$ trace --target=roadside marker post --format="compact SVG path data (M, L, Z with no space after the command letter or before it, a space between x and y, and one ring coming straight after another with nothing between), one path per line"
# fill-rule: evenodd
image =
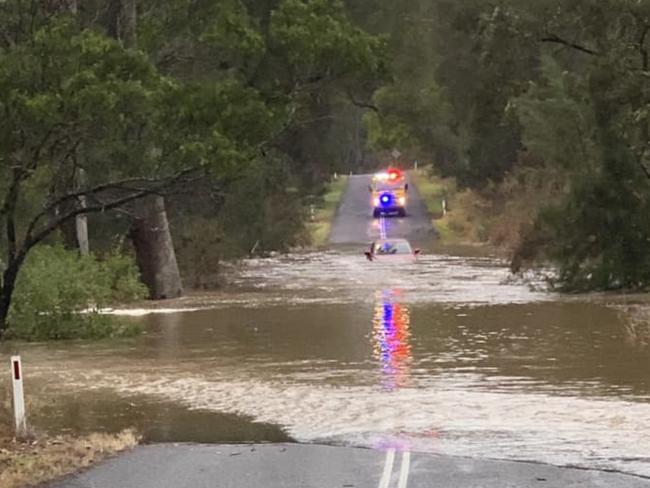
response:
M13 389L13 402L15 419L16 433L17 437L23 435L26 431L26 417L23 384L23 376L22 365L20 356L11 356L11 369Z

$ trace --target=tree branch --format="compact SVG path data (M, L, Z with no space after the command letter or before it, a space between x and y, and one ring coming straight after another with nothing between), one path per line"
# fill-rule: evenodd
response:
M354 94L348 91L348 96L352 104L357 107L362 108L369 109L377 113L379 113L379 108L375 105L369 102L360 101L355 98Z
M650 57L648 49L645 44L647 37L650 32L650 25L645 24L644 28L640 37L639 44L639 49L642 59L642 70L645 72L649 70L650 64Z
M120 198L116 198L109 202L102 202L84 207L76 208L54 219L42 229L33 235L39 216L34 219L30 225L19 254L27 253L29 249L43 240L52 232L61 225L79 215L103 212L117 208L152 194L159 194L165 189L180 181L188 175L196 171L196 169L187 169L180 172L173 177L165 181L154 187L141 189ZM111 184L101 185L106 188Z
M578 51L591 55L596 56L600 56L600 53L596 51L581 45L565 40L554 34L550 34L540 39L541 42L549 43L553 43L560 44Z
M20 183L22 179L20 171L15 169L13 172L13 177L11 185L8 192L0 215L4 215L6 217L5 228L7 243L8 262L11 262L15 258L17 245L15 219L15 215L19 192L20 187Z
M173 176L166 179L136 178L132 178L103 183L87 189L69 193L53 201L34 217L30 223L26 235L26 240L29 239L42 218L51 214L58 207L68 202L84 197L94 197L98 200L101 193L112 191L125 191L131 194L141 194L144 196L151 194L159 194L165 189L181 181L193 173L199 171L195 168L183 170ZM100 209L107 210L116 208L111 204L101 204L97 205ZM63 222L59 219L55 219L56 224L55 228ZM141 187L132 187L127 185L138 184L144 185ZM82 211L73 215L74 216L84 213L83 209L77 209ZM127 202L123 202L122 204L131 202L130 198ZM90 206L85 209L95 208ZM89 209L87 213L93 213ZM121 197L118 201L122 201Z

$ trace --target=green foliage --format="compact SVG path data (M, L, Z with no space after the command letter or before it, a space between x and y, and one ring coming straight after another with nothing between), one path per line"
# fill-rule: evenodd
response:
M620 289L645 289L650 283L650 185L647 180L638 178L632 179L623 174L634 174L627 155L621 153L618 149L607 149L605 166L601 172L597 172L576 182L570 195L558 206L553 206L544 212L536 230L541 234L549 237L545 253L559 265L558 288L573 291Z
M146 170L151 141L140 140L135 144L137 128L150 121L157 108L159 92L165 87L165 83L142 53L125 50L116 42L90 31L80 31L68 17L54 19L33 34L29 42L0 50L0 86L4 95L0 101L0 108L5 115L1 120L0 159L7 162L12 158L14 164L33 165L53 176L66 176L67 165L53 165L54 161L70 162L65 157L70 151L70 144L83 145L87 148L88 171L92 171L95 164L105 169L104 158L112 156L115 161L111 170L129 169L134 161L139 161L141 170Z
M312 221L310 213L310 221L307 225L307 230L309 234L309 244L316 247L326 246L331 232L331 227L344 192L347 188L348 180L347 176L340 176L336 179L332 179L326 186L322 195L315 199L313 206L314 212Z
M84 168L89 186L106 185L111 190L89 199L101 211L116 181L153 182L184 169L201 169L200 194L173 198L175 236L182 236L178 259L193 272L218 265L220 258L244 255L256 246L261 251L284 249L304 241L305 196L319 193L330 174L373 164L376 152L398 148L406 157L433 164L437 173L471 190L466 200L479 203L494 212L481 227L481 237L518 243L517 259L549 258L559 267L559 285L569 289L645 287L650 281L644 272L650 228L647 221L650 172L650 3L633 0L578 0L571 2L516 0L429 0L344 2L340 0L139 1L136 36L120 12L122 3L92 0L73 13L66 2L0 1L0 214L2 263L12 272L42 230L50 233L57 216L78 204L76 197L57 203L73 190L79 168ZM521 197L528 193L540 195L539 202ZM0 296L6 296L7 284L1 283Z
M327 76L338 76L356 73L377 74L382 68L382 57L378 54L384 45L381 39L370 35L352 24L348 19L342 2L338 0L283 0L277 9L272 13L270 26L272 42L284 52L291 66L301 75L306 78L322 73L323 68L327 67Z
M522 263L549 260L558 267L557 286L567 290L648 288L650 279L647 273L650 237L647 203L650 193L650 82L650 3L631 0L556 2L552 0L426 1L415 0L408 2L381 2L371 24L380 31L389 31L395 79L377 91L373 97L379 111L365 116L370 142L378 149L396 148L422 163L432 162L438 175L450 176L473 192L460 193L465 202L454 207L448 223L465 221L482 236L514 251L513 268L518 270Z
M222 191L216 186L205 188L198 187L193 195L193 201L176 202L179 206L171 220L179 264L185 282L188 286L198 288L214 288L221 285L218 274L222 260L248 256L253 250L257 255L273 251L286 251L293 247L304 243L304 224L306 212L302 195L297 189L297 178L291 174L291 170L287 160L277 155L268 154L265 159L259 158L250 162L245 169L238 172L237 177L226 184L226 191Z
M113 304L142 299L146 296L146 290L140 282L136 266L131 258L114 253L102 261L93 256L81 257L77 252L64 250L61 246L42 246L34 249L30 255L18 280L9 320L8 337L27 340L79 339L121 336L135 333L137 329L132 325L118 324L114 318L98 313L101 308Z
M29 251L57 228L71 223L83 200L89 213L120 209L132 214L137 200L149 190L166 191L182 177L201 175L200 187L219 192L209 212L194 205L186 193L182 218L215 220L213 236L223 233L219 253L239 257L259 241L261 250L286 249L302 239L304 214L303 195L312 192L333 167L346 169L363 159L362 111L355 100L367 100L386 70L383 39L365 32L349 20L344 3L334 0L284 0L261 3L244 0L201 2L182 0L138 2L137 12L127 10L123 1L91 0L73 9L70 2L33 2L26 0L0 1L0 170L0 217L3 278L0 284L0 336L4 327L15 280ZM121 208L126 194L131 208Z
M140 280L139 272L134 259L130 256L113 250L112 252L104 256L100 260L96 260L100 277L102 281L102 286L109 291L106 301L106 305L117 304L123 304L143 299L147 296L147 289ZM96 298L95 303L99 303Z
M647 79L648 60L638 36L650 24L647 7L637 3L613 2L580 2L562 7L547 19L547 25L560 35L551 36L554 42L560 42L572 19L580 19L575 52L571 55L565 51L544 55L539 83L531 84L526 93L511 104L523 126L524 141L531 154L544 162L548 174L561 172L563 179L555 200L541 203L539 217L518 251L520 255L546 257L558 265L557 287L565 290L580 291L595 289L643 289L649 286L650 221L648 214L650 179L647 148L649 128L646 116L650 101Z
M545 56L542 65L542 78L536 83L532 83L525 94L513 100L509 108L515 112L523 127L523 141L529 152L538 156L548 163L561 168L566 171L592 171L599 156L594 141L596 130L594 109L588 98L584 81L574 74L564 71L555 59Z
M304 224L302 199L300 194L294 190L295 181L290 174L289 167L284 159L279 158L255 161L247 170L242 178L232 183L231 191L226 195L221 215L224 226L228 231L224 241L224 251L231 256L240 255L242 249L249 251L258 243L258 251L286 250L297 244Z
M180 79L214 78L226 78L238 75L250 75L266 52L266 42L258 28L256 20L250 15L244 3L238 0L224 0L217 2L196 2L188 0L175 0L163 2L147 0L141 2L141 14L138 20L139 47L151 54L156 64L163 72L171 74Z
M435 159L439 172L452 175L454 163L459 159L459 138L450 128L449 123L453 116L446 94L433 80L425 87L400 81L376 91L374 99L379 108L379 112L369 112L364 118L369 134L369 144L376 150L390 150L394 148L408 148L409 156L415 159Z

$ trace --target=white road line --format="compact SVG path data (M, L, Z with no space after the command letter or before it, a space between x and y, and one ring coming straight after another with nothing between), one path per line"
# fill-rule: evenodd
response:
M394 460L395 456L395 449L389 449L386 454L385 462L382 476L380 482L378 486L380 488L389 488L392 473Z
M410 452L407 451L402 454L402 461L400 471L398 484L398 488L407 488L408 479L410 464Z

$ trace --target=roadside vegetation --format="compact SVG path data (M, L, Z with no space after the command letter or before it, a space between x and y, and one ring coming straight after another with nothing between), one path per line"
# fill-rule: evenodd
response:
M427 208L433 222L439 241L444 244L476 244L481 242L474 229L475 225L467 226L464 217L464 208L459 204L459 196L454 178L442 178L432 174L432 166L411 171L410 176ZM448 211L454 207L453 214Z
M325 186L323 195L314 200L316 202L310 207L310 220L307 224L307 230L309 234L309 245L319 248L326 245L330 235L331 227L344 192L347 186L348 180L348 176L339 176L334 178ZM311 212L313 208L313 215Z
M507 251L515 271L549 262L558 269L556 286L567 291L647 289L650 285L650 4L633 0L555 2L524 0L465 1L307 0L193 2L189 0L124 2L116 0L33 2L29 0L0 1L0 246L0 337L43 339L113 336L131 332L94 313L102 304L140 297L133 261L150 299L179 297L185 288L217 288L221 261L325 242L343 180L325 190L329 175L378 166L382 155L399 148L403 158L431 164L433 179L419 182L434 215L440 216L443 192L451 212L436 222L443 238L491 243ZM128 268L126 283L111 284L110 270L118 261ZM325 196L311 223L310 195ZM45 294L39 283L61 292ZM67 268L79 277L67 283Z
M506 256L512 257L519 249L536 216L538 205L529 192L534 188L540 198L554 198L551 193L527 180L525 175L519 175L519 179L510 175L499 185L488 185L481 189L459 188L454 177L443 178L437 175L433 166L429 166L412 173L412 177L433 219L433 224L442 244L486 245ZM443 212L443 201L447 212Z
M144 299L146 295L146 289L139 279L138 271L133 258L114 252L98 258L94 255L83 256L75 251L67 250L61 245L47 246L43 245L35 248L28 258L17 282L6 334L6 338L36 341L70 339L98 339L136 334L138 330L135 325L122 323L117 319L100 313L101 309L110 305L123 304Z
M0 134L0 337L66 338L113 335L115 330L92 312L81 319L77 313L85 300L92 309L106 300L105 290L80 291L66 286L66 277L54 263L48 283L72 296L24 298L30 259L42 245L62 244L68 251L93 252L101 256L117 241L123 254L134 257L150 299L179 297L185 288L217 287L221 260L288 249L304 243L308 218L307 196L321 193L328 174L353 170L367 158L362 118L373 92L389 76L385 38L367 32L353 21L344 3L337 0L283 0L263 4L246 0L195 2L190 0L125 2L119 0L34 2L30 0L0 1ZM58 254L54 260L73 265L91 289L98 272ZM39 317L55 317L51 330L44 331Z
M15 439L13 435L13 427L10 423L13 415L4 401L0 406L0 485L4 488L23 488L29 486L36 486L42 483L53 480L87 467L121 451L135 447L140 439L133 431L126 431L116 434L92 434L79 437L67 436L50 437L36 433L32 433L24 439ZM1 398L9 398L8 394L0 387Z
M453 178L459 191L450 203L452 214L442 226L461 236L471 229L475 239L502 245L509 253L514 271L550 262L557 270L555 285L565 291L612 290L647 290L650 286L650 88L650 4L646 2L609 0L598 2L586 0L567 2L508 0L455 2L442 1L382 2L376 15L365 17L370 12L359 5L355 10L368 29L388 33L395 79L376 90L373 100L376 109L366 113L369 143L378 151L398 147L406 158L433 164L433 174L444 179Z

